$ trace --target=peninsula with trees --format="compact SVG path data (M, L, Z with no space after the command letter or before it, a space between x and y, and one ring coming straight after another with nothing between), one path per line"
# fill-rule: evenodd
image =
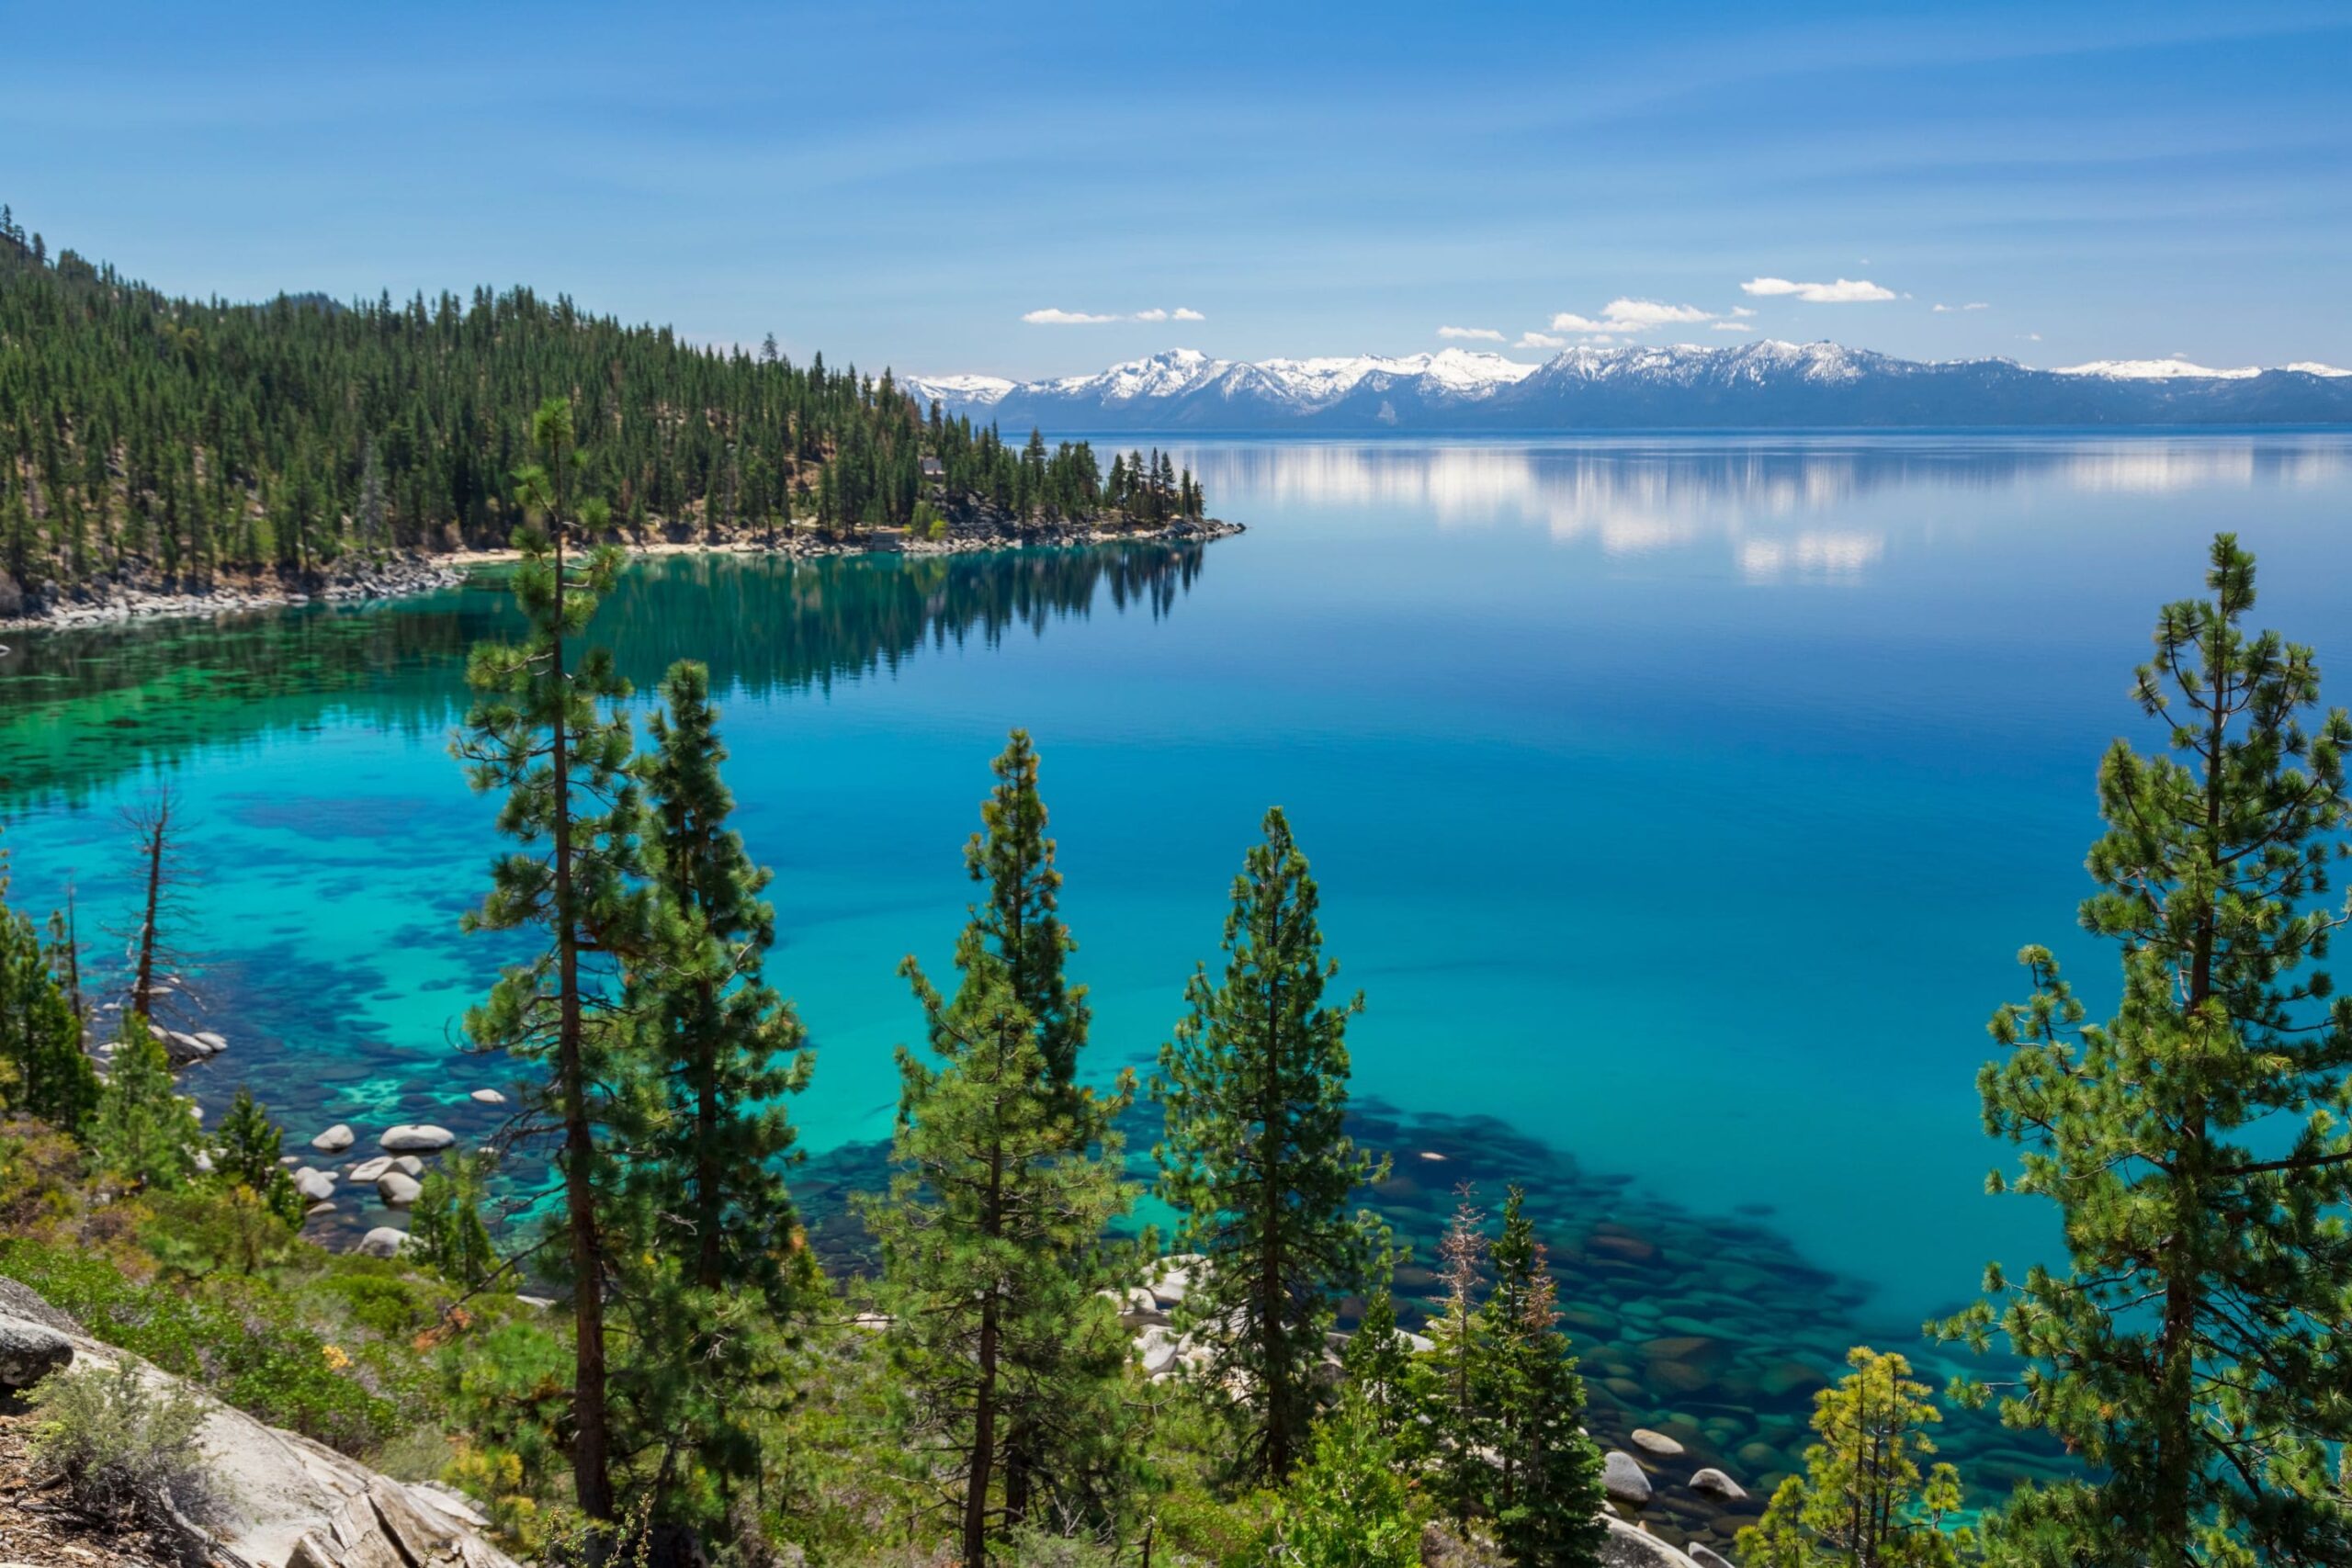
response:
M1238 528L1210 517L1200 483L1163 451L1100 454L1089 443L1009 440L994 426L920 400L890 374L791 361L770 334L757 352L693 345L665 328L629 326L523 288L343 303L311 293L246 304L175 298L49 243L0 208L0 625L112 618L132 613L385 594L447 582L463 561L505 551L520 518L512 477L529 458L521 411L558 395L572 401L582 437L574 492L596 540L639 547L772 550L790 554L944 550L1226 536Z

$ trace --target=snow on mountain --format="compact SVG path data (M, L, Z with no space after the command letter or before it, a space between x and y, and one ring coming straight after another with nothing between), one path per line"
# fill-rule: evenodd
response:
M1182 348L1117 365L1099 373L1016 383L986 376L909 377L902 383L914 396L1015 429L1032 425L1061 431L1479 430L2352 423L2352 372L2306 361L2279 373L2252 367L2217 371L2179 359L2106 361L2041 371L2005 359L1916 362L1826 342L1795 344L1769 339L1724 348L1692 344L1567 348L1540 365L1460 347L1403 356L1364 355L1232 361Z
M899 383L922 401L935 400L967 406L988 406L1001 401L1017 384L1007 378L980 375L951 375L927 378L906 378Z
M2096 377L2112 379L2176 379L2179 378L2243 379L2262 375L2262 367L2251 367L2222 369L2208 368L2177 357L2154 360L2103 360L2053 369L2052 374Z
M2291 363L2283 367L2288 371L2326 378L2342 378L2352 377L2352 370L2318 362L2305 361Z

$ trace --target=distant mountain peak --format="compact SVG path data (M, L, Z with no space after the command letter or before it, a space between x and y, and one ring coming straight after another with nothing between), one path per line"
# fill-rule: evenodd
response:
M1113 366L1102 372L1017 383L989 376L908 377L901 383L914 396L1015 428L1032 424L1069 431L1500 430L2303 423L2352 424L2352 373L2309 361L2281 368L2214 370L2179 359L2101 361L2045 371L2003 358L1916 362L1826 341L1799 344L1770 338L1724 346L1683 344L1566 347L1537 365L1487 350L1450 347L1406 355L1358 355L1238 361L1181 347Z

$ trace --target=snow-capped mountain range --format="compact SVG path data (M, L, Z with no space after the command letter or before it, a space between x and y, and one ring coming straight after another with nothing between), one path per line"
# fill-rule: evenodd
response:
M1236 361L1182 348L1114 366L1099 374L1023 382L981 376L904 377L899 384L916 397L1014 429L1034 425L1065 431L1489 430L2352 423L2352 371L2308 362L2279 368L2211 369L2178 360L2106 361L2055 369L2034 369L2003 358L1919 363L1824 342L1802 344L1770 340L1720 349L1695 345L1567 349L1539 365L1459 348L1421 355Z

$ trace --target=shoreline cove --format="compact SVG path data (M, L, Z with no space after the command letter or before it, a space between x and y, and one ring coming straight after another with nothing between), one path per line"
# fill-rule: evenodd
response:
M180 588L107 582L86 586L33 614L0 617L0 633L37 633L118 626L171 618L210 617L307 605L377 602L410 597L458 586L475 570L513 563L519 553L510 548L470 548L414 554L357 563L333 575L290 584L225 586L211 582ZM1242 524L1212 518L1147 528L1106 528L1091 520L1055 521L1024 527L994 519L954 528L943 538L918 537L893 528L825 540L799 528L779 540L747 534L718 539L637 539L616 536L599 542L619 545L629 561L681 556L728 556L806 560L867 556L932 557L1026 548L1087 548L1127 543L1205 543L1246 533Z

